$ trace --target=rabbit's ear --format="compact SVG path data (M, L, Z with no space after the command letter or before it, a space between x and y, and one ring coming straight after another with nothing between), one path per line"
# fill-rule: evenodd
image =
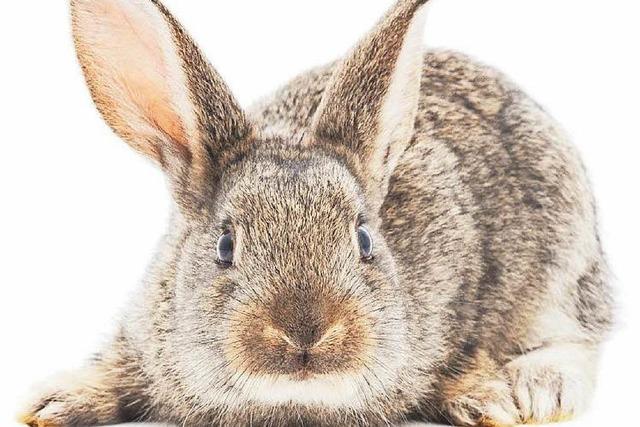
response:
M369 35L363 39L338 67L328 85L313 122L313 134L315 143L335 145L348 156L368 184L368 193L380 204L387 193L389 179L398 161L412 138L418 106L423 62L422 41L426 0L400 0Z
M199 162L216 162L226 147L246 138L252 130L243 112L218 74L209 64L187 34L158 0L71 0L73 31L78 56L94 100L107 123L133 147L159 163L170 172L200 167Z

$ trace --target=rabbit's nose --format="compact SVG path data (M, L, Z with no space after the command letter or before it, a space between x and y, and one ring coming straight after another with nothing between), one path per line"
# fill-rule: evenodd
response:
M285 295L279 294L265 304L255 305L255 312L245 312L239 313L229 340L232 344L225 348L230 360L254 360L257 372L264 374L288 375L292 380L302 380L314 375L325 374L332 372L344 372L358 369L371 335L370 322L358 305L352 302L313 295L303 298L298 295ZM241 364L235 368L242 370L247 368Z
M310 349L318 342L321 337L321 329L318 325L310 324L300 324L288 329L285 333L289 344L296 348L305 349Z
M313 370L314 366L322 359L321 355L331 347L336 345L346 330L342 323L338 323L327 328L323 328L313 324L302 324L291 328L287 328L287 332L281 329L271 326L264 328L264 336L270 341L275 343L279 342L287 348L285 352L289 367L294 372L305 372L308 370Z
M304 361L309 357L309 351L321 346L332 342L346 331L343 323L336 323L327 328L323 328L317 325L312 324L308 325L302 324L291 328L287 328L287 331L269 326L265 328L265 336L269 338L275 338L283 341L293 350L299 350Z

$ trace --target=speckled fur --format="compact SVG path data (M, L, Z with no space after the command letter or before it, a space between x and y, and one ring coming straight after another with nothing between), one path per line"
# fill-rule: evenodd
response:
M165 421L183 425L386 425L409 420L429 420L461 425L511 425L522 422L540 423L574 416L584 410L593 386L598 352L612 322L606 268L598 238L594 204L582 162L551 117L499 73L453 52L418 52L419 71L408 137L395 130L380 148L383 102L396 75L404 39L423 1L400 1L347 59L303 74L244 114L181 28L155 0L171 27L185 68L197 121L197 139L192 146L175 148L160 139L147 139L140 150L155 158L167 173L177 203L166 237L113 342L70 380L54 381L34 401L21 420L33 426L100 424L133 421ZM216 243L221 232L232 227L236 238L237 265L229 270L216 263ZM354 226L364 216L374 238L376 258L363 264L356 250ZM312 377L301 377L294 347L318 342L323 334L327 335L306 366ZM311 381L295 396L295 381Z

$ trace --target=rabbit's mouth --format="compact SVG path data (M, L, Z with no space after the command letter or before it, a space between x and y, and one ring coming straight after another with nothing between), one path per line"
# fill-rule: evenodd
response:
M294 295L277 295L272 302L245 308L230 319L228 343L225 347L225 357L235 377L244 377L236 390L250 400L267 406L294 405L306 407L341 408L354 409L366 407L370 401L389 393L397 382L399 371L406 365L404 332L402 326L391 330L384 323L386 317L393 317L397 313L368 310L359 300L324 294L321 298L312 294L301 300Z

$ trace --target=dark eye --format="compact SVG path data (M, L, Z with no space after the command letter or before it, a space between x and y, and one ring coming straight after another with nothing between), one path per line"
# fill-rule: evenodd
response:
M365 260L371 260L373 257L373 241L371 236L368 230L363 226L359 226L357 232L358 236L358 240L360 251L361 257Z
M219 239L217 245L217 253L218 261L223 264L230 265L233 263L234 253L234 244L233 235L229 232L225 232Z

